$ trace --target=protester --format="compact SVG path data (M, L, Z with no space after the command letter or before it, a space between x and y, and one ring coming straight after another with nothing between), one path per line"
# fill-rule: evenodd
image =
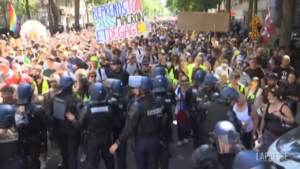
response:
M283 102L282 101L282 96L279 90L275 87L272 88L270 88L269 87L267 99L268 97L268 103L266 109L264 110L263 121L264 125L263 136L263 143L261 147L261 151L266 152L269 146L280 136L292 128L294 124L294 118L292 113L289 107Z
M247 149L252 149L253 137L259 130L258 121L264 122L262 151L266 151L268 147L276 138L285 133L293 127L299 101L298 76L291 64L291 58L288 51L281 47L266 48L259 40L252 40L237 33L216 33L212 38L212 33L190 32L179 31L172 22L152 23L152 31L146 36L138 36L122 40L115 41L104 44L98 44L91 29L84 29L78 32L58 33L44 40L34 39L26 41L19 39L22 43L18 43L8 39L2 40L0 46L0 77L1 99L3 104L16 105L15 87L25 82L33 85L34 93L32 101L36 98L43 106L49 119L49 130L60 150L64 167L77 169L77 155L79 144L87 146L83 143L79 143L81 134L85 134L80 129L80 119L85 114L85 107L91 102L88 90L93 84L100 82L104 84L111 79L120 80L125 90L128 89L129 77L135 75L151 77L154 70L158 67L165 70L163 76L169 80L167 93L177 98L175 102L170 106L176 118L177 142L179 146L189 142L190 136L195 137L196 126L203 126L203 124L195 125L186 102L186 93L191 84L197 83L193 77L200 71L206 72L202 85L197 86L197 91L190 91L195 98L191 98L188 104L201 111L201 122L205 122L206 115L213 119L225 119L224 111L231 110L235 113L238 129L241 134L243 143ZM117 95L127 105L123 107L114 101L113 109L124 111L124 117L129 118L128 110L124 108L139 99L140 93L134 95ZM220 91L228 86L232 88L231 93L239 92L239 99L229 100L220 96ZM215 117L214 105L209 109L213 115L207 115L205 110L199 107L199 103L207 103L218 106L216 116L224 116L224 118ZM67 109L63 117L52 115L60 111L57 107L57 99L62 100L67 103L61 107ZM120 137L123 145L117 145L119 141L115 138L116 143L111 150L119 149L125 155L122 147L126 147L127 140L130 136L126 134L125 138ZM150 98L152 94L149 87L142 90L133 86L136 91L140 90L145 92L145 97ZM126 157L117 155L122 164L115 166L126 166ZM143 147L139 145L137 154L143 154L139 159L146 159L142 152ZM64 79L65 84L65 88L58 83ZM158 152L151 152L153 156L159 156ZM153 139L159 139L159 131ZM152 146L158 151L156 142ZM202 139L207 140L209 135L205 135ZM98 160L92 160L95 167ZM168 142L171 141L172 136L168 136ZM84 152L90 156L92 152ZM111 98L111 92L106 95ZM91 108L89 116L93 113ZM125 92L130 94L130 89ZM136 143L142 143L138 139ZM192 125L192 132L189 130ZM267 51L271 51L269 56ZM151 101L156 99L151 97ZM112 104L109 100L107 104ZM265 111L258 112L261 109ZM139 163L140 167L144 165ZM210 123L208 126L213 127Z

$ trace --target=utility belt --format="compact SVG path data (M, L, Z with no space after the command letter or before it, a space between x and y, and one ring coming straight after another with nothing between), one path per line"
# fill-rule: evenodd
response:
M42 135L42 131L38 130L39 129L34 129L30 127L26 127L28 128L24 128L19 131L20 138L31 138L35 136L40 136Z

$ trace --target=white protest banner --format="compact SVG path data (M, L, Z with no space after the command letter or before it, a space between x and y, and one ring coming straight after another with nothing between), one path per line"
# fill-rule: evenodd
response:
M93 15L96 37L98 43L104 43L117 40L134 37L145 33L149 31L149 28L147 28L147 24L145 23L145 19L142 11L142 7L141 0L124 0L119 2L107 4L97 7L93 9Z

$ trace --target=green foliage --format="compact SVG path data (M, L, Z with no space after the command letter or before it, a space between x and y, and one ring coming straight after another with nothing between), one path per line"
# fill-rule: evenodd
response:
M217 7L219 0L167 0L167 7L172 11L207 11L208 9L215 8Z
M14 1L14 5L17 16L22 16L26 15L26 1L24 0L16 0L18 1ZM31 13L34 13L38 11L38 1L36 0L29 0L29 9Z
M160 0L142 0L143 10L144 14L147 16L152 16L157 15L155 16L162 15L164 12L164 8Z

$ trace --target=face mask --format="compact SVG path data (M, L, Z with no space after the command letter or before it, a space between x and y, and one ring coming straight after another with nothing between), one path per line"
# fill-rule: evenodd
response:
M35 79L39 79L40 77L40 75L34 75L33 78Z
M269 103L271 104L275 102L276 101L272 98L273 99L269 99Z
M171 67L172 65L172 63L170 62L166 62L167 67Z

